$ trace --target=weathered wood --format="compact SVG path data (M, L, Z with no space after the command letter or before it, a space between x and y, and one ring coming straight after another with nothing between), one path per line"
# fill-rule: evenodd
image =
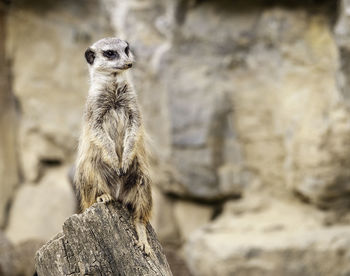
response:
M66 220L63 226L63 231L42 247L36 254L36 268L39 276L62 275L172 275L166 258L162 251L162 248L151 225L147 225L147 233L149 241L155 256L146 256L139 248L134 245L136 234L130 213L128 210L119 203L114 202L107 205L100 203L94 205L81 214L72 216Z

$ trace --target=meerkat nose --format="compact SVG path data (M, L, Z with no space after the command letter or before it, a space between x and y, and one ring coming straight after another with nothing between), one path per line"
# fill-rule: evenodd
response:
M126 65L128 66L126 67L131 68L132 66L132 64L130 63Z

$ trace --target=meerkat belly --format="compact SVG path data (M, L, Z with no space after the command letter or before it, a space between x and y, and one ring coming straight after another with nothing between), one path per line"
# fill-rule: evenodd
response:
M117 109L112 109L110 112L111 119L110 117L107 121L109 125L108 127L107 125L108 133L111 138L115 143L115 147L117 155L121 158L122 157L124 140L126 132L126 130L128 126L128 121L127 111L123 108L119 108Z

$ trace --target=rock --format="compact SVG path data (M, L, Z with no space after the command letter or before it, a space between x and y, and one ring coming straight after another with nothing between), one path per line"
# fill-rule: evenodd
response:
M191 274L183 258L181 257L177 248L170 245L165 245L164 250L166 256L170 266L173 275L177 276L191 276Z
M16 256L15 248L2 232L0 232L0 276L16 276L16 267L17 263Z
M75 212L75 197L67 178L67 167L62 167L64 168L48 170L46 174L38 185L25 184L18 191L10 212L10 220L7 228L6 233L10 240L16 243L30 239L48 240L59 231L61 226L65 219Z
M333 38L328 16L323 13L309 14L306 9L288 9L281 7L277 8L264 8L253 32L257 39L251 43L245 65L236 70L233 76L236 91L234 101L239 107L235 113L234 118L244 154L246 166L251 169L268 189L279 190L287 189L295 191L316 205L323 207L346 207L350 203L346 195L349 190L349 153L346 144L350 137L349 119L350 111L342 100L335 78L338 68L337 46ZM291 27L285 31L286 25Z
M1 231L0 233L0 276L33 276L35 272L35 266L34 259L36 251L45 243L39 240L29 240L22 242L17 245L13 245L6 237Z
M288 276L317 275L347 275L350 271L350 253L349 249L350 241L350 227L345 225L326 227L323 224L324 213L316 210L311 206L284 202L269 197L255 205L251 203L255 198L248 199L246 203L250 206L245 213L233 212L235 203L233 202L217 220L208 226L200 229L192 235L185 247L185 259L193 275L236 275L240 276L247 275L284 275ZM237 202L241 207L243 203Z
M35 272L35 261L34 259L36 251L42 246L43 246L45 242L40 240L27 240L23 242L22 242L17 245L16 246L15 251L16 249L16 257L18 261L18 266L16 275L27 276L33 276Z
M18 121L17 118L17 112L15 104L15 100L11 92L10 75L10 69L6 60L5 53L5 44L6 22L5 15L6 17L5 9L1 7L0 10L0 37L2 37L0 44L0 133L1 131L0 140L0 191L1 189L0 198L0 228L4 227L6 222L8 207L11 200L14 194L15 188L18 184L19 180L18 173L17 146L16 145L16 133Z
M29 134L22 134L23 139L20 143L23 149L21 151L21 159L23 164L23 168L25 175L25 179L29 182L37 182L44 172L46 166L51 164L60 164L64 162L65 158L66 152L63 147L58 146L53 143L51 137L46 137L41 133L35 131Z
M38 251L36 257L36 266L38 275L80 275L84 274L95 275L172 275L165 256L153 230L148 223L147 230L147 236L153 252L155 256L145 256L140 248L133 244L137 237L130 212L119 203L106 204L95 204L80 215L74 215L64 222L62 233L61 232Z
M143 108L146 125L157 147L155 151L161 164L167 162L171 168L167 183L160 183L160 188L169 193L208 200L218 199L230 195L231 189L221 191L218 186L216 169L228 158L235 161L237 166L244 166L241 161L240 148L234 137L234 127L229 120L231 116L232 106L230 92L234 84L229 72L223 72L222 60L229 57L234 49L230 47L233 34L231 28L225 30L222 25L231 26L238 22L227 13L220 13L220 21L213 20L217 15L211 4L205 3L191 10L186 2L180 1L139 3L139 1L118 1L110 11L114 19L113 26L129 40L138 58L138 65L133 72L133 78ZM153 100L156 91L157 101ZM158 172L163 170L160 164ZM214 33L213 29L222 30ZM106 2L113 5L113 1Z
M230 216L237 216L254 213L259 213L266 209L269 205L269 201L267 198L256 195L259 193L256 190L254 196L253 194L248 197L238 200L233 200L225 202L222 213L225 215Z
M218 168L219 189L223 195L241 195L248 186L253 182L252 177L252 173L246 170L243 170L241 166L236 166L232 164L227 164Z
M317 205L330 207L347 204L349 176L347 168L350 162L346 143L349 139L348 119L350 112L342 100L335 76L339 73L338 66L338 46L332 34L333 4L294 4L268 5L264 2L244 3L204 1L200 2L176 1L141 3L135 0L125 1L105 1L114 20L112 24L116 30L130 41L138 58L138 65L132 73L134 82L143 108L146 125L156 145L158 172L164 174L167 181L158 183L164 192L183 197L212 201L242 194L254 179L260 182L268 188L295 191ZM346 44L347 27L346 1L343 1L343 18L339 20L338 40ZM158 98L154 102L155 92Z
M11 238L48 237L58 230L56 226L43 227L43 221L52 222L52 217L39 215L38 226L30 211L37 216L49 208L64 212L58 220L62 222L71 206L47 202L40 206L47 176L73 159L88 82L83 52L92 41L112 33L128 40L138 60L131 72L143 111L146 127L154 141L152 148L154 152L152 178L160 190L155 192L154 224L162 241L184 239L189 263L194 274L241 275L340 275L348 273L347 245L348 227L334 225L340 221L349 225L349 216L340 217L341 212L347 213L350 205L350 148L348 144L350 136L349 75L350 31L349 0L342 0L338 16L337 1L241 1L141 1L137 0L57 1L49 0L28 5L27 1L13 1L7 20L6 55L12 62L12 89L18 99L21 115L17 146L14 119L16 113L13 98L2 81L8 70L3 71L2 48L5 40L0 41L0 113L0 128L6 135L0 135L0 225L18 182L16 151L19 155L25 183L13 204L7 232ZM224 200L243 196L243 200L225 203L224 214L211 224L212 211L207 202ZM332 215L324 219L325 212L301 204L301 199L322 208L332 208ZM266 196L259 197L264 191L286 196L278 201ZM50 195L55 193L56 185L46 185ZM0 35L4 25L0 14ZM260 185L257 190L250 188L256 184ZM31 229L28 236L22 229ZM204 204L190 203L193 199ZM42 233L47 227L51 234Z
M194 231L206 224L210 221L213 215L213 208L209 206L202 205L190 202L178 200L174 205L174 213L175 217L181 236L182 240L185 241L189 238Z
M19 133L19 152L21 164L26 182L31 181L37 181L42 173L42 167L47 162L62 163L66 161L71 161L76 149L85 99L88 89L88 71L84 56L85 49L94 41L104 36L110 35L109 23L103 5L98 1L79 1L69 2L41 1L36 4L28 5L26 1L16 1L11 4L7 22L7 55L12 65L11 71L14 76L12 86L13 92L17 98L21 107L21 121Z
M179 232L174 213L174 200L170 198L165 195L155 187L153 187L152 192L153 201L153 205L151 223L155 230L159 239L163 243L170 243L175 244L179 242Z
M337 83L339 87L343 97L349 107L350 99L350 80L349 80L350 62L349 57L350 59L350 15L348 11L350 6L349 1L345 0L340 1L339 14L334 29L334 33L337 45L339 49L339 61L340 65L337 74Z

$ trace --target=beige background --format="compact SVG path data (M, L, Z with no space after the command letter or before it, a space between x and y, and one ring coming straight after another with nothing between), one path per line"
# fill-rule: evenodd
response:
M85 49L96 40L106 36L117 36L128 40L138 60L130 73L140 101L147 130L152 141L152 174L155 203L152 223L171 258L182 258L193 275L344 275L350 274L350 218L348 214L350 202L350 116L349 101L350 1L235 1L155 0L23 1L15 0L9 5L1 4L0 28L0 224L8 239L15 245L32 240L46 241L59 231L64 220L75 211L75 198L67 175L74 162L83 108L88 86L88 72L83 56ZM183 263L178 259L171 263L175 275L188 275Z

